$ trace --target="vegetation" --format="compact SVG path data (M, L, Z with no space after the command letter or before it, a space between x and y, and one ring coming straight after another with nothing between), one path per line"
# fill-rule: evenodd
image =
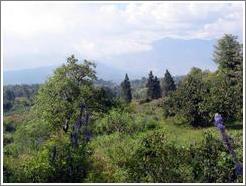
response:
M217 42L214 57L219 69L215 72L204 71L195 67L184 77L178 79L172 76L167 70L163 79L159 79L150 72L149 77L130 81L127 75L120 86L101 80L97 80L95 68L95 63L85 60L81 63L73 55L67 58L67 62L55 70L53 75L42 85L20 85L4 87L4 155L3 159L4 183L33 183L110 182L127 182L131 183L144 182L168 182L172 183L183 182L208 183L219 182L242 182L243 178L236 170L233 158L224 145L218 130L212 125L215 113L220 113L224 119L226 130L230 137L230 143L236 154L239 161L243 163L242 98L242 77L242 45L238 43L235 36L226 35Z
M147 86L147 99L151 100L153 99L157 99L161 97L161 90L160 83L156 75L154 78L152 71L150 71L148 80L147 81L146 88Z
M4 102L3 105L4 113L9 113L22 110L28 110L33 104L33 96L37 93L39 86L40 85L35 84L33 85L12 85L4 86L3 97Z
M131 86L129 79L127 74L126 73L124 81L121 83L121 87L122 97L124 101L128 103L131 102L132 99Z
M243 72L242 66L243 62L242 49L241 45L236 41L236 37L230 35L226 35L221 39L219 40L214 52L215 60L219 65L218 70L213 73L201 70L197 68L193 68L187 76L182 81L182 82L175 92L169 96L164 101L164 110L166 116L180 115L184 116L191 125L196 126L206 126L212 124L214 113L221 113L226 121L238 120L242 119L242 104L243 106L242 98Z
M162 95L164 96L168 96L171 92L176 90L176 86L172 77L168 70L166 70L164 78L162 82L162 93L163 91Z

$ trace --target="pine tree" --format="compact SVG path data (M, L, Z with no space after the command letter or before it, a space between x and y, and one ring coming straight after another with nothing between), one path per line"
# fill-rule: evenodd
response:
M146 88L147 86L147 99L153 99L154 91L154 77L152 71L150 71L148 80L147 81Z
M160 82L157 77L158 76L155 76L154 81L154 90L153 95L154 93L153 98L153 99L157 99L161 97L161 91Z
M157 99L161 97L161 93L160 82L157 77L156 75L154 78L152 71L150 71L148 80L147 81L146 88L147 86L147 98L150 99Z
M124 100L125 101L128 103L131 102L132 99L131 86L129 79L127 74L126 73L124 81L121 83L121 87L122 97Z
M162 92L163 96L167 96L170 92L176 90L176 86L172 77L168 70L166 70L164 78L162 84Z
M215 63L219 64L218 65L219 73L225 76L230 85L234 85L238 83L242 78L243 74L243 50L242 46L237 40L237 36L230 35L226 35L220 39L215 47L215 51L213 55Z
M229 89L228 91L233 92L234 95L229 97L227 93L225 96L227 96L227 102L229 102L228 100L232 98L233 98L233 100L230 104L232 109L234 104L235 108L236 106L237 112L236 110L238 119L241 119L243 115L243 46L237 40L237 36L230 35L226 35L220 39L215 47L215 51L213 55L215 63L219 64L218 69L218 74L222 80L226 83Z

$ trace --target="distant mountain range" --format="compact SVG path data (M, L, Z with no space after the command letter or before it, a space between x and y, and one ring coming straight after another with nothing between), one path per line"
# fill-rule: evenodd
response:
M42 67L33 69L28 69L12 71L4 71L3 74L3 83L4 85L25 84L39 84L44 83L46 79L47 80L49 76L51 76L53 72L58 66L50 66L46 67ZM116 83L118 83L124 79L125 73L124 71L121 71L112 67L107 66L102 64L97 64L96 70L97 72L97 76L99 79L110 80Z
M151 50L144 51L136 53L116 55L109 58L101 59L101 61L96 61L97 66L96 70L98 78L101 79L118 83L124 79L125 73L128 73L128 75L131 80L136 79L140 79L143 77L147 77L150 70L153 70L153 73L159 77L163 77L166 69L170 71L173 76L186 75L193 66L213 71L217 68L215 63L212 60L213 47L216 42L215 40L204 40L194 39L190 40L176 39L164 38L166 39L159 40L153 43ZM54 66L48 66L32 69L28 69L12 71L4 71L3 76L4 85L11 84L28 84L43 83L61 63L52 63L58 65ZM25 59L20 59L20 63ZM7 61L6 63L11 63Z

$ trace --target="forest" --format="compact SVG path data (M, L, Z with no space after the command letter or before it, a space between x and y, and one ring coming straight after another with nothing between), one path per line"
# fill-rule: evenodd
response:
M26 85L7 85L3 87L3 146L3 183L226 183L243 182L243 173L242 169L243 159L243 46L234 35L226 34L218 40L211 57L218 68L213 72L193 67L185 76L175 76L167 69L163 69L163 77L158 77L151 71L141 79L131 79L127 73L120 84L114 83L97 78L96 64L87 60L80 61L73 55L69 56L64 64L56 69L44 84ZM219 120L215 117L216 113L222 116Z

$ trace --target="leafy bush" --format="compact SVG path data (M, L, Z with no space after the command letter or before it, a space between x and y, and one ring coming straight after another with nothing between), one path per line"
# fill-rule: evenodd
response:
M242 182L242 176L236 177L234 169L234 164L232 160L231 156L224 146L221 140L216 138L210 133L206 133L203 142L194 147L195 146L190 146L190 154L191 164L193 171L193 177L194 181L199 182ZM234 144L234 148L238 147L238 146ZM242 162L242 158L238 159Z
M86 181L94 183L103 182L128 182L128 175L127 171L125 167L131 156L134 152L137 147L138 147L139 143L135 136L130 135L126 135L116 132L115 133L108 135L99 136L94 139L90 142L89 146L92 151L92 155L89 158L91 162Z
M39 151L34 151L27 153L23 153L17 157L13 157L9 156L4 158L5 174L5 178L6 182L38 183L42 183L53 182L57 183L62 182L82 182L85 177L87 168L87 164L86 162L88 154L85 144L81 144L77 149L73 149L68 138L64 136L54 136L47 141L46 141Z
M116 109L114 109L110 111L108 115L107 115L101 119L97 120L95 124L95 129L94 129L96 134L112 134L110 133L118 132L126 134L131 134L136 132L143 131L146 129L152 129L156 127L157 125L157 121L149 117L143 117L139 115L135 114L131 114L128 112Z
M204 140L200 143L185 147L186 146L178 146L175 144L168 141L164 131L161 130L151 131L151 132L141 140L139 147L132 156L127 165L127 168L130 182L206 182L242 182L242 176L235 176L234 164L230 155L225 148L220 140L212 135L211 133L206 133L204 136Z
M191 170L188 166L187 159L187 152L182 148L177 148L173 143L169 143L165 135L165 132L161 130L151 132L142 139L138 149L137 149L135 154L134 154L129 162L128 167L128 171L131 182L152 182L150 183L157 182L189 182L190 180Z

